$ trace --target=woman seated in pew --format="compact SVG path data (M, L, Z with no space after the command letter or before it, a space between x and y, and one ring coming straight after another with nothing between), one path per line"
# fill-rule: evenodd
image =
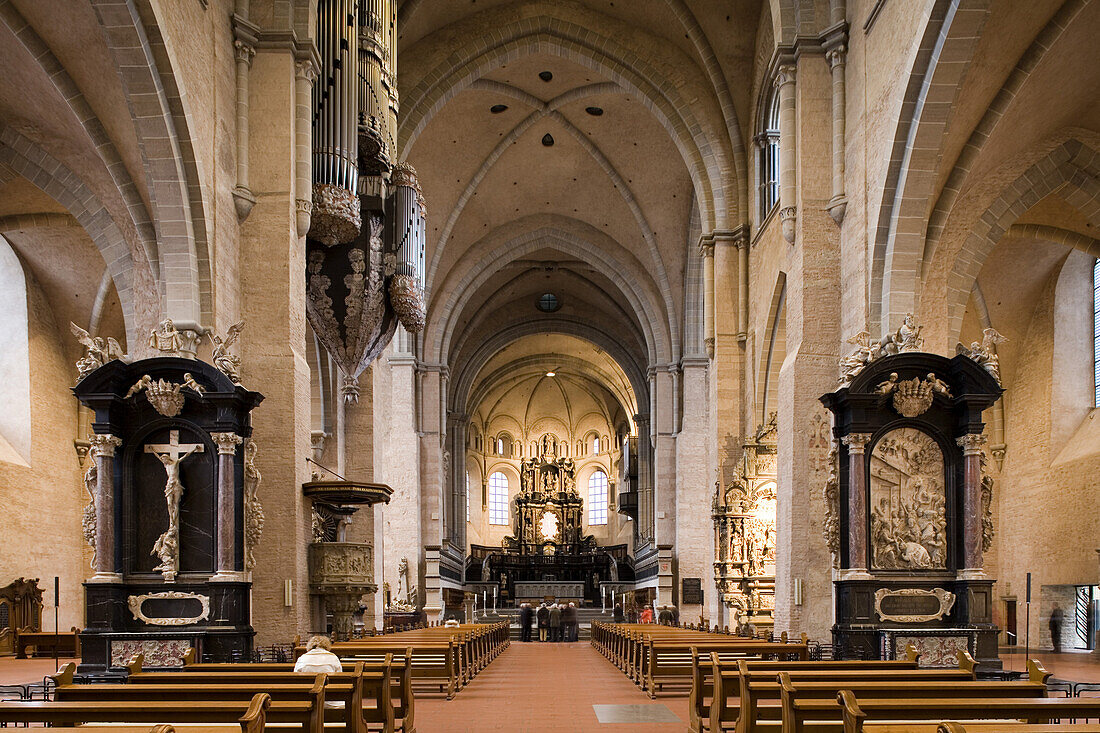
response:
M342 672L342 664L340 658L331 651L331 641L328 637L319 635L310 637L306 646L307 650L295 663L294 672L302 672L316 674L322 673L333 674Z

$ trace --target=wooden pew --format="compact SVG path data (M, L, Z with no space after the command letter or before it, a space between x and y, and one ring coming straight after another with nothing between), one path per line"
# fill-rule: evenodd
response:
M646 640L642 667L639 671L642 687L647 690L651 698L655 698L658 690L671 685L691 686L693 669L691 651L695 649L699 653L716 653L721 661L729 663L741 659L792 656L801 661L808 661L808 648L806 644L788 644L758 641L750 639L700 639L694 638L682 641L665 638L657 640L651 639Z
M16 658L27 658L27 649L34 646L36 656L54 655L55 648L58 657L80 657L80 651L79 630L73 626L70 631L57 634L50 632L24 630L15 632L15 646Z
M864 724L870 720L909 721L936 721L936 726L928 730L935 731L943 719L987 721L994 719L1013 721L1025 720L1032 725L1060 719L1100 719L1100 698L1001 697L975 698L945 697L919 699L895 697L859 700L851 690L840 690L837 698L843 713L843 733L865 733ZM872 727L878 733L888 733L891 729L913 731L917 726L900 723ZM1005 731L1009 724L999 725L985 730ZM979 723L972 730L982 730L983 725ZM872 726L867 726L866 733L870 733Z
M303 731L315 730L309 726L320 722L320 716L313 713L307 704L292 702L273 703L265 693L259 693L247 701L214 701L166 702L151 706L144 702L125 701L77 702L24 701L0 702L0 723L43 723L55 726L72 726L90 723L154 723L158 726L150 733L163 733L169 725L183 723L204 725L239 724L243 733L262 733L267 721L276 718L291 722L303 722ZM318 725L316 731L322 733L323 729Z
M971 722L965 723L954 721L946 721L939 724L936 729L936 733L1100 733L1100 724L1039 724L1011 723L1003 721L989 722ZM888 726L871 724L865 724L864 730L885 731Z
M344 672L326 675L326 697L344 702L342 708L325 707L326 722L345 722L348 733L364 733L369 723L380 723L386 733L400 728L405 733L415 733L415 704L411 684L411 655L406 652L396 664L389 653L378 664L344 663ZM183 672L148 672L132 671L127 681L138 687L160 688L175 686L203 688L213 685L236 687L252 687L271 691L276 700L282 686L295 684L307 675L293 672L293 665L283 663L185 665ZM360 715L344 714L358 709Z
M833 730L839 730L844 717L838 698L840 691L852 694L867 702L886 700L908 704L918 704L924 701L947 698L978 701L1046 698L1046 685L1040 682L956 681L922 681L889 679L871 680L792 681L786 672L779 674L782 699L782 730L789 732L807 730L811 720L814 724L813 730L821 730L823 721L831 722ZM759 724L752 730L761 730Z
M692 733L698 733L709 726L713 696L713 678L717 671L736 679L733 684L727 681L724 686L725 693L720 706L724 711L720 716L724 722L728 716L731 722L735 720L739 707L730 707L729 702L733 692L740 690L740 660L726 660L719 655L716 665L714 658L699 653L697 646L691 649L692 665L692 681L689 696L689 728ZM913 646L909 645L906 660L879 660L865 661L853 660L782 662L778 661L746 660L746 669L754 672L775 674L780 671L877 670L897 671L918 669L918 654ZM973 679L973 668L964 679Z
M739 733L747 733L759 727L777 725L783 719L782 688L778 674L784 674L793 681L855 683L887 679L896 683L921 682L960 683L974 681L972 659L965 652L960 658L960 669L924 669L917 667L915 659L899 663L895 661L859 662L819 662L793 663L739 662L736 670L723 669L712 660L713 689L709 717L712 733L735 727ZM736 694L738 703L731 703Z

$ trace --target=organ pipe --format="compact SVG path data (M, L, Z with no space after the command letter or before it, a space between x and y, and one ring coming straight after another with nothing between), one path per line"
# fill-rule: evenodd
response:
M401 324L410 332L418 332L424 327L426 318L426 307L422 290L426 224L424 212L424 201L415 170L408 163L402 163L395 167L391 176L391 216L394 252L396 256L395 270L390 286L390 298Z
M317 42L321 58L321 74L313 89L313 211L308 237L329 246L350 242L359 235L362 221L357 193L358 185L357 95L358 25L358 0L319 0Z

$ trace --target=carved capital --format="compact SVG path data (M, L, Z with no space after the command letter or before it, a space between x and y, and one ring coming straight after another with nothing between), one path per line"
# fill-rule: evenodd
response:
M295 63L295 79L307 81L311 84L314 82L318 75L317 69L311 60L300 60Z
M250 68L255 53L255 49L252 45L240 40L234 41L235 57L236 61L246 63Z
M775 89L779 89L788 84L794 84L796 80L796 67L792 64L786 64L778 67L774 80Z
M238 446L243 443L243 439L235 433L229 432L220 432L218 433L211 433L211 437L217 446L219 455L234 455Z
M699 250L700 255L705 258L714 256L715 246L713 240L706 240L700 241Z
M871 434L865 433L851 433L843 438L840 441L849 448L849 453L863 454L866 445L871 439Z
M122 439L109 434L94 434L89 436L89 440L93 457L113 457L115 453L115 449L122 445Z
M842 44L826 52L826 59L831 69L835 69L838 67L844 68L846 61L846 47Z
M982 434L967 434L957 439L956 443L962 448L964 456L972 456L980 454L986 442L986 437Z

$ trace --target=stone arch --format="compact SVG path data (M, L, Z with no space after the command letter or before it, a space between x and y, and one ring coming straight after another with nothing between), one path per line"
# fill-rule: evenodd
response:
M137 334L142 331L135 312L135 267L130 248L121 231L103 204L77 175L10 128L0 126L0 161L25 178L66 208L90 237L103 257L119 296L126 330L127 345L132 351L138 342Z
M659 359L669 361L673 353L669 332L658 327L669 320L662 317L655 295L640 287L644 269L631 266L613 255L606 247L600 247L569 232L553 227L542 227L504 242L490 251L472 251L464 259L468 264L464 272L452 271L453 286L443 288L436 299L442 302L429 317L430 322L424 337L429 358L445 361L454 335L454 323L472 294L504 265L548 245L602 267L603 273L617 285L631 306L640 316L640 326L645 337L649 360L654 363ZM498 266L493 270L480 268L482 262L494 262ZM624 272L636 276L628 281ZM492 244L483 240L485 250Z
M1012 182L1001 189L1001 193L987 205L970 228L958 253L947 268L946 313L948 321L947 336L954 340L959 334L972 287L986 259L998 241L1009 232L1011 225L1025 212L1049 194L1058 192L1094 226L1100 226L1100 154L1076 139L1070 139L1037 160ZM1087 250L1085 239L1065 238L1067 245ZM936 256L942 258L947 256L941 251Z
M756 376L756 407L754 411L757 424L765 424L768 419L769 406L773 404L771 397L778 388L779 372L786 355L785 301L786 295L786 273L779 272L770 303L767 330L759 355L759 365Z
M635 94L666 130L679 150L693 183L707 229L726 228L730 204L737 195L727 196L723 173L732 170L727 140L710 140L704 132L706 126L698 119L688 101L667 92L673 86L644 60L605 37L593 43L591 30L566 20L549 16L540 16L500 28L467 44L464 56L457 60L448 60L426 75L426 79L439 79L436 83L416 85L405 101L405 118L399 129L399 147L404 158L428 122L456 95L490 70L534 50L553 54L609 76L626 91Z
M143 161L156 232L162 284L163 314L173 318L180 327L196 328L213 321L211 255L195 153L189 134L186 102L173 73L171 59L149 0L91 0L108 49L115 61L134 126Z
M920 41L904 95L879 211L872 255L869 323L884 332L898 324L906 312L915 312L918 295L920 264L923 258L930 202L935 194L936 172L940 166L946 129L951 117L955 100L977 46L981 28L988 15L988 0L933 0L924 34Z

